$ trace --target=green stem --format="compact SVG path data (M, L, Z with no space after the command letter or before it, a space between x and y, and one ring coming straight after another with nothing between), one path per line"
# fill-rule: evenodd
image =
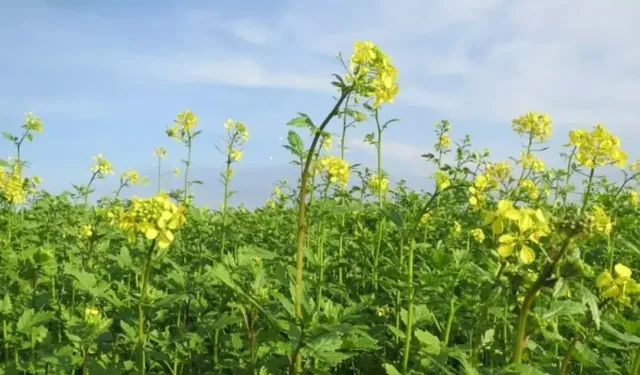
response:
M185 204L187 203L188 191L188 178L189 170L191 162L192 146L192 137L191 133L188 133L187 144L188 150L187 159L185 163L184 187L184 196L183 200Z
M153 252L155 245L155 239L149 247L146 254L144 263L138 308L138 335L139 357L139 373L143 375L146 373L145 347L146 339L144 329L144 305L148 286L148 282L151 272L152 264L151 264Z
M566 374L566 372L569 366L572 357L573 351L579 340L579 337L576 335L572 340L570 343L566 353L564 357L563 358L559 374L562 375Z
M231 159L230 154L228 156L226 171L224 182L224 192L222 214L223 217L222 230L221 253L224 254L226 243L226 227L227 221L228 199L229 195L228 190L230 180L229 173L230 173Z
M157 193L160 193L161 189L162 169L162 157L159 156L158 159L158 164L157 183Z
M631 370L630 375L638 375L640 372L640 346L639 346L636 351L635 359L634 360Z
M456 310L457 309L455 305L455 299L453 296L450 301L450 304L448 317L445 330L443 339L443 343L444 347L447 347L449 342L452 325Z
M407 298L408 302L407 309L407 318L405 336L406 335L403 356L403 374L407 374L410 350L413 331L413 316L414 294L413 276L414 258L414 249L415 241L413 237L412 237L409 245L407 279Z
M525 347L525 337L527 325L527 320L530 309L534 300L546 281L553 273L559 260L563 257L576 233L568 234L560 250L553 257L550 263L548 263L528 292L520 308L514 345L514 350L513 363L517 364L521 364Z
M563 207L566 207L566 205L568 194L569 185L571 173L571 165L572 161L578 147L574 147L569 157L567 165L566 174L565 185L565 189L563 192Z
M297 322L302 326L303 277L304 261L304 248L306 228L305 216L306 204L307 182L308 182L311 163L314 151L317 145L319 137L330 121L335 116L336 112L351 90L352 89L345 89L340 98L322 123L314 137L310 147L301 177L301 182L299 194L299 204L297 229L295 293L295 309ZM300 374L302 371L302 358L299 353L296 353L295 360L294 374Z
M584 196L583 201L582 208L581 206L580 214L582 214L586 208L588 204L589 199L591 195L595 170L595 168L591 168L590 174L588 179L587 186Z
M377 141L376 145L377 157L377 170L378 184L377 188L378 204L381 210L383 206L382 175L382 157L381 153L382 149L382 135L383 129L381 126L379 120L378 112L377 108L374 112L374 116L377 128ZM377 241L374 255L373 278L374 291L377 295L378 287L378 281L379 277L378 272L379 260L382 243L384 226L384 217L379 221L378 226Z

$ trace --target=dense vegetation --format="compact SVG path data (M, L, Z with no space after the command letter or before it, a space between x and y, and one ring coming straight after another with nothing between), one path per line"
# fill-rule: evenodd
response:
M396 121L383 119L383 109L398 93L397 72L388 56L370 42L357 42L351 59L342 62L346 73L336 76L337 101L320 124L301 113L291 121L286 146L301 177L291 185L281 182L265 205L252 211L229 207L234 168L250 135L244 123L228 119L224 124L226 165L220 177L225 189L221 211L194 206L189 171L192 150L208 146L198 144L197 116L188 110L179 114L166 134L185 145L183 189L164 193L161 184L167 152L162 147L153 151L158 161L157 195L146 198L121 199L122 191L146 179L131 169L122 173L118 191L89 205L92 187L115 172L109 160L97 154L86 185L73 185L75 191L54 195L38 188L39 178L27 176L28 142L44 129L41 120L28 113L21 135L4 134L16 147L16 154L3 162L0 174L0 315L1 325L0 372L8 374L392 374L639 374L640 364L639 284L633 280L632 270L639 268L637 180L640 163L628 164L619 139L601 126L570 131L562 168L549 168L541 159L552 131L549 115L529 112L513 120L512 129L523 142L523 152L511 161L491 162L489 151L475 152L469 136L454 144L449 135L452 126L445 120L436 124L434 150L422 157L437 168L432 191L413 191L402 182L391 188L381 157L384 131ZM355 124L374 129L365 139L378 151L377 165L371 169L349 164L344 158L346 136ZM600 173L611 168L622 177L613 183Z

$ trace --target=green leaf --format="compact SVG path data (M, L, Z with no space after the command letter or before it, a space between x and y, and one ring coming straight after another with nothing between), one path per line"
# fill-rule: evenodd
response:
M389 364L384 364L383 366L387 374L388 375L402 375L393 365Z
M19 139L15 136L7 132L3 132L2 134L4 138L12 142L14 142L18 140Z
M609 324L603 321L602 326L603 331L618 339L627 343L640 344L640 338L636 336L623 333L618 331Z
M420 330L415 330L415 337L424 345L423 349L428 353L433 354L438 354L441 349L441 344L439 338L428 332Z
M287 137L289 149L293 153L297 156L301 156L304 150L303 149L303 142L301 138L295 131L291 130L290 130Z
M124 332L127 338L132 342L136 342L137 340L137 331L130 325L126 322L124 321L120 321L120 325Z
M400 330L394 326L390 325L386 325L393 334L401 339L405 339L406 337L405 333Z
M550 307L542 312L541 317L542 320L549 320L555 317L571 316L572 315L584 314L584 304L573 301L565 300L561 301L553 301Z
M303 113L298 113L299 116L291 120L286 125L290 126L302 128L313 128L315 127L312 121L309 116Z

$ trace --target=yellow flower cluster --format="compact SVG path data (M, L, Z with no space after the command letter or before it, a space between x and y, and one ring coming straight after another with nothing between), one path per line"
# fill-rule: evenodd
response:
M640 169L640 159L638 159L631 164L629 168L632 171L639 171Z
M598 166L602 166L612 164L622 167L626 164L628 155L620 146L620 139L616 136L606 130L602 124L597 124L591 132L583 129L575 129L569 132L570 144L576 147L576 160L579 164L592 169Z
M501 181L506 181L510 177L511 173L511 168L507 161L504 161L495 163L487 165L485 172L488 178L496 182L496 184Z
M324 137L322 143L322 148L326 150L330 150L332 147L332 139L331 135L328 135Z
M112 214L113 222L117 223L121 229L127 232L128 238L131 242L135 241L136 233L143 233L148 240L155 240L159 248L164 249L168 247L174 239L173 232L183 226L185 222L184 207L173 203L166 194L161 193L153 197L142 199L136 197L132 198L130 207L128 211L120 213L116 211Z
M452 142L450 136L446 133L442 133L438 138L438 148L442 149L446 148L450 146Z
M530 134L532 138L537 138L542 142L551 137L552 133L552 122L550 116L544 113L528 112L527 113L514 119L512 123L512 129L518 134Z
M543 172L545 169L545 165L544 161L536 157L534 154L530 153L521 152L521 157L520 161L522 165L522 167L526 169L530 169L536 172Z
M185 135L191 135L198 123L198 118L193 112L187 109L177 115L173 126L166 129L166 133L168 136L177 140L182 140Z
M159 158L162 159L164 159L167 155L167 151L166 149L162 147L159 147L154 149L154 155Z
M32 113L30 112L26 114L25 125L24 123L23 128L29 131L34 131L40 134L43 130L43 123L41 119L34 117Z
M449 176L446 172L439 170L437 170L435 176L436 182L436 186L438 190L442 190L447 188L451 186L451 181Z
M485 235L482 229L478 228L471 230L471 234L472 236L477 242L482 243L485 239Z
M20 163L16 162L12 167L10 171L5 171L4 169L0 169L0 192L7 202L14 204L18 204L23 203L26 199L23 182L22 173L22 168Z
M241 150L231 150L229 154L229 157L231 161L238 161L242 158L243 154Z
M100 153L93 157L94 164L90 170L97 176L101 178L109 174L113 174L114 170L110 162Z
M95 307L89 306L87 306L84 311L84 318L86 322L90 325L96 325L100 322L101 318L101 314L99 310Z
M224 121L224 128L231 132L237 131L237 133L241 138L243 141L247 141L249 137L248 129L244 123L239 121L235 121L231 119L228 119Z
M385 53L377 46L369 41L357 41L354 45L354 52L350 59L350 69L353 73L347 76L347 81L353 81L356 93L363 96L373 98L373 107L377 108L385 102L392 103L399 90L397 82L397 70L390 60L389 56Z
M480 174L475 177L473 184L469 189L470 194L469 203L475 211L476 210L482 208L486 203L486 192L492 188L497 187L497 183L495 180L491 179L485 174Z
M536 199L539 197L539 193L536 184L530 179L523 179L520 184L520 188L532 199Z
M631 191L630 194L630 200L633 205L638 205L639 201L638 191Z
M383 193L387 192L389 187L389 180L383 176L380 180L378 174L372 174L368 182L368 186L369 188L372 192L373 193L377 194L379 190Z
M423 227L427 225L429 220L431 216L430 214L426 213L422 215L420 221L421 226L423 226Z
M336 156L324 156L320 161L320 165L322 169L328 176L330 181L334 183L339 183L345 187L348 183L350 172L350 166L348 162Z
M484 222L485 225L491 224L492 230L495 235L501 235L499 238L500 245L497 250L498 254L504 258L509 258L512 254L517 253L519 258L525 265L534 262L536 256L535 251L528 245L531 243L538 243L540 238L549 234L550 230L544 213L539 209L523 208L515 208L512 201L502 200L498 203L497 211L486 214Z
M136 184L140 183L140 176L138 172L131 168L128 169L128 170L122 173L120 178L122 184L128 183L132 184Z
M174 167L172 170L172 174L173 174L175 178L179 177L180 173L181 173L179 168L178 167Z
M88 238L92 236L93 234L93 229L91 224L86 224L82 226L80 230L80 236L83 237Z
M611 219L607 214L603 207L599 206L595 206L592 211L591 215L593 216L595 223L595 227L596 231L603 233L607 235L611 233L613 226Z
M614 270L615 277L608 271L604 271L597 277L596 282L601 291L601 295L603 299L614 299L626 306L631 306L631 300L634 299L640 298L640 284L631 278L632 274L632 270L628 267L619 263L615 265Z
M453 232L457 234L461 233L462 229L461 224L457 221L454 222Z

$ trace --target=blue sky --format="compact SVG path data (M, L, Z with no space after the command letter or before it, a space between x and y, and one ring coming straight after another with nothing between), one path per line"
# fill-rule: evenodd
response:
M217 206L221 192L217 180L224 160L215 149L226 117L244 121L252 133L233 185L239 192L234 202L261 203L279 178L294 180L296 170L282 146L287 121L303 110L319 122L332 103L331 73L342 73L334 56L340 51L349 56L353 40L370 39L387 51L400 71L401 90L396 103L382 110L383 118L401 118L385 135L384 165L394 179L404 178L416 186L428 185L427 168L418 156L433 145L433 124L442 117L452 121L454 138L470 133L478 149L491 148L497 160L518 153L519 141L510 130L510 119L528 110L549 112L554 121L554 150L559 151L569 129L603 123L619 135L633 158L640 156L635 146L640 140L640 49L634 47L640 34L640 2L623 0L608 4L602 1L573 1L441 0L257 1L0 1L0 130L17 132L27 110L44 119L46 131L25 148L25 155L32 163L31 173L43 176L46 189L58 191L88 180L92 156L102 152L120 172L131 166L153 176L155 165L152 150L159 145L169 148L169 164L177 165L185 150L163 133L177 113L188 107L198 114L203 133L194 146L193 174L206 184L197 190L201 202ZM361 144L362 136L373 128L370 123L350 133L348 160L374 166L373 150ZM97 184L97 195L116 189L117 175ZM557 153L547 152L543 157L551 164L558 162ZM10 144L0 146L1 157L13 154ZM337 122L329 130L339 131Z

